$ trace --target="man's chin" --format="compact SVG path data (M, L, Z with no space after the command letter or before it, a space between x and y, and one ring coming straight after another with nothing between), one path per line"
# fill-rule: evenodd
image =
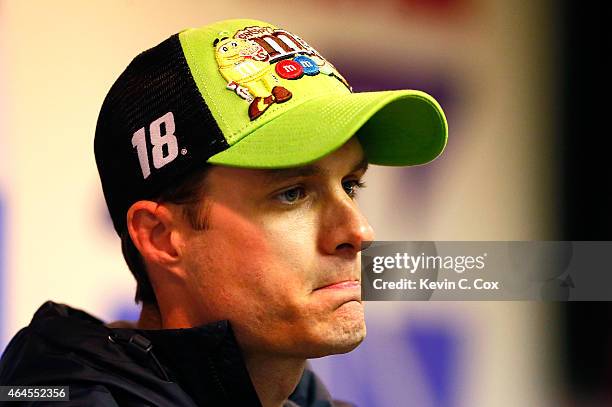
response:
M308 358L317 358L331 355L348 353L358 347L362 343L365 338L365 327L363 331L364 332L354 333L350 336L345 336L341 338L335 338L331 340L323 345L318 346L316 350L314 350Z
M336 345L336 349L330 354L341 354L350 352L356 348L362 343L365 338L366 334L366 329L364 324L361 331L353 333L352 337L347 337L343 338L344 340Z
M313 354L308 358L313 358L322 357L335 354L341 354L349 352L353 350L362 343L366 335L366 325L363 316L355 318L343 318L336 324L325 332L317 343L317 346L313 346Z

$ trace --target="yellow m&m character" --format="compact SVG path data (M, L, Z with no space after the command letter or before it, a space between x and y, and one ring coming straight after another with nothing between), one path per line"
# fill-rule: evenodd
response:
M227 87L235 91L238 95L247 100L252 98L248 112L251 120L257 119L272 103L282 103L290 99L292 95L290 91L283 87L278 85L278 80L273 72L273 67L268 61L268 55L259 45L252 41L238 38L223 38L214 42L216 60L222 75L228 82Z

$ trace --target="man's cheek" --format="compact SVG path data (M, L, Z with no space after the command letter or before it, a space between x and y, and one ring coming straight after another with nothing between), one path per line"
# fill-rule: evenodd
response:
M271 262L268 255L269 249L265 240L254 236L247 238L243 236L240 240L234 236L230 237L229 234L217 234L211 236L210 243L207 248L210 270L217 273L225 278L230 278L234 280L250 279L256 281L263 278L270 262Z

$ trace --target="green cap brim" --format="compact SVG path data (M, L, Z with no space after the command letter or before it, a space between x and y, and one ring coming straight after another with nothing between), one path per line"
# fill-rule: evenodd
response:
M212 164L249 168L285 168L305 165L324 157L340 147L353 136L357 136L370 163L391 166L406 166L424 164L436 158L444 149L447 139L447 123L443 111L435 100L426 93L412 90L351 93L342 95L334 94L315 97L294 107L259 127L226 150L211 157L208 162Z

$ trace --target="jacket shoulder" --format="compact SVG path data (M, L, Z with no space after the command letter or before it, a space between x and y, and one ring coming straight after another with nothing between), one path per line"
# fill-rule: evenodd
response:
M0 385L27 386L41 385L69 386L71 402L61 402L61 406L100 406L104 407L158 405L193 406L192 400L176 383L169 381L150 366L150 361L140 348L136 349L112 341L109 335L112 331L99 320L83 312L60 304L46 303L41 306L28 326L20 330L11 340L0 360ZM56 405L59 402L51 402L45 405ZM36 403L37 407L45 404Z
M102 385L85 383L72 385L67 382L54 382L51 370L56 370L55 375L61 370L60 366L53 367L53 349L47 349L35 336L30 327L25 327L18 332L9 343L0 361L0 385L30 386L41 385L69 385L69 395L70 401L62 402L62 406L68 407L73 406L92 407L96 406L109 407L115 407L119 406L108 388ZM39 401L37 402L25 402L22 406L55 406L58 402L50 402ZM64 368L71 364L64 361ZM69 378L65 376L61 381Z
M85 357L78 350L60 342L64 339L69 342L71 336L76 336L74 332L62 328L54 329L56 338L47 338L44 329L53 327L53 322L49 319L40 317L43 310L47 307L47 302L39 308L30 324L22 329L12 338L0 359L0 385L61 385L66 384L65 380L78 377L82 377L86 369Z

